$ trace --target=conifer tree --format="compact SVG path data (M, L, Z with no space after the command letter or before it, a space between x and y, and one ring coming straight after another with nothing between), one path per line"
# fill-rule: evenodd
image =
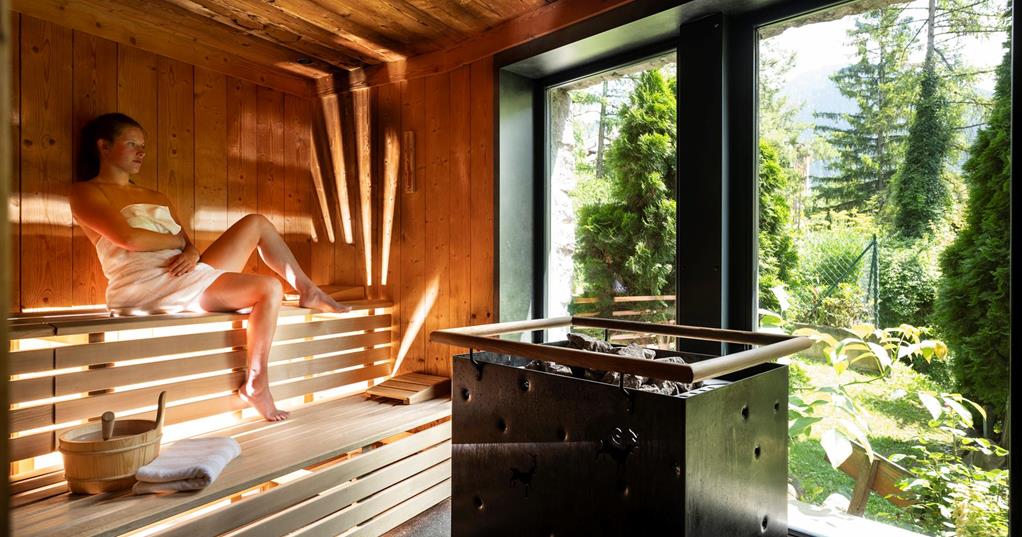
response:
M759 215L759 251L758 256L759 272L758 281L759 307L776 312L780 311L780 304L771 289L781 284L794 285L795 269L798 260L794 242L790 229L790 207L786 193L790 189L791 171L782 166L777 150L767 141L761 140L759 144L759 182L758 193Z
M833 175L814 178L822 208L843 209L877 212L883 207L888 186L902 159L915 79L908 63L908 46L911 40L910 28L899 22L900 8L890 7L870 11L862 15L849 35L857 52L857 62L841 69L831 77L842 94L855 102L858 110L848 113L825 112L816 114L817 118L829 120L829 124L819 124L817 129L835 150L837 155L827 166Z
M906 239L919 239L936 226L946 217L951 207L950 188L944 175L952 138L952 134L947 100L943 93L931 53L925 62L916 109L910 129L904 161L892 187L895 232Z
M1010 352L1010 270L1011 104L1011 47L998 68L993 108L987 124L979 133L963 169L968 192L965 226L941 257L942 276L939 287L935 314L940 331L953 353L956 380L963 395L986 405L992 410L994 421L1003 414L1007 399Z
M598 307L601 314L610 316L613 295L659 295L672 292L675 287L675 249L676 107L673 77L669 82L656 69L643 72L628 102L619 112L619 134L607 150L606 174L611 182L611 202L583 206L578 212L576 260L581 260L585 295L599 297Z

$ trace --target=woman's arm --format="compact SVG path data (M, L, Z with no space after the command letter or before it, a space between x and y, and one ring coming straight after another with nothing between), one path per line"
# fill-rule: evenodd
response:
M202 255L193 244L185 231L184 225L181 229L177 235L184 243L181 254L170 259L167 265L169 273L176 276L185 274L193 270ZM166 203L175 222L180 225L181 221L174 205L169 199L166 199Z
M70 203L73 216L81 224L102 235L119 247L131 251L152 251L182 248L186 242L180 235L172 235L131 227L117 209L111 206L109 201L98 188L87 183L75 183L71 189Z

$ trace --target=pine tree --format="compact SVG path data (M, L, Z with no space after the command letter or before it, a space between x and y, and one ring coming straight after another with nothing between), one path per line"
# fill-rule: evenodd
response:
M954 364L956 380L963 395L986 405L993 411L992 422L1002 415L1007 401L1010 355L1010 278L1011 96L1010 50L998 68L993 108L987 124L979 133L969 152L969 157L962 171L969 190L965 226L941 257L942 272L935 314L941 333L955 356Z
M950 211L951 203L950 188L944 175L952 138L950 121L948 117L947 100L943 94L933 61L928 58L925 62L915 114L910 128L905 159L892 187L895 232L904 238L919 239L941 222Z
M786 193L790 188L791 172L782 166L777 150L768 142L761 140L759 146L759 186L758 190L759 212L759 247L758 260L759 266L758 287L760 307L776 312L780 311L780 304L771 289L779 284L794 285L795 268L798 258L790 228L790 207Z
M643 72L629 101L619 112L619 134L607 151L606 172L611 184L611 202L583 206L578 212L576 260L580 260L585 295L599 297L598 309L602 315L610 316L613 295L658 295L673 292L675 279L675 205L674 194L676 175L676 105L673 79L668 82L656 69Z
M833 175L815 178L817 192L825 209L857 209L861 211L878 212L883 207L889 184L903 156L914 79L908 64L908 46L911 40L910 29L899 21L900 8L891 7L871 11L864 14L849 33L857 52L858 60L854 64L844 67L831 77L842 94L854 101L858 109L852 113L815 113L817 118L829 120L830 124L817 125L817 129L835 150L838 156L827 165Z

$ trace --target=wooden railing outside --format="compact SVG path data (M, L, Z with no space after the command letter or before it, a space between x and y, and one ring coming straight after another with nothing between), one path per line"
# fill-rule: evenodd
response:
M569 310L575 317L595 317L600 316L633 320L649 321L668 324L675 324L675 307L676 295L655 295L651 296L613 296L613 306L611 312L587 311L596 308L600 300L596 297L573 297ZM623 333L613 333L609 336L612 341L623 344L634 343L644 346L667 349L673 348L674 343L673 338L649 334Z

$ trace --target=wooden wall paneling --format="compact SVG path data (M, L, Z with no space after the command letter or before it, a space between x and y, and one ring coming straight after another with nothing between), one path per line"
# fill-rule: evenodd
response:
M471 238L472 234L471 215L474 209L470 204L471 144L471 71L468 65L451 72L450 108L451 126L449 138L451 145L450 189L450 279L449 326L457 327L471 325ZM456 353L460 350L450 349Z
M345 162L346 157L341 122L341 98L335 93L324 95L320 98L319 109L321 121L317 121L317 132L321 137L322 143L328 150L330 165L328 169L332 170L332 189L335 195L343 242L353 244L352 218L346 178L347 171Z
M11 63L10 82L10 95L11 125L10 150L12 174L8 199L8 209L10 256L8 268L10 269L11 286L9 302L11 312L19 312L21 307L20 255L21 245L21 216L20 212L21 200L20 164L21 128L20 98L21 80L21 40L20 35L21 17L19 13L10 12L10 36L8 50Z
M343 235L336 230L341 215L332 216L331 208L337 207L329 145L326 134L319 100L309 101L309 127L310 145L309 149L310 169L317 199L316 204L318 208L314 213L312 218L316 237L311 246L311 271L309 275L316 284L328 284L334 282L334 250L338 243L343 241Z
M202 252L228 228L227 178L229 153L227 146L227 76L200 68L195 68L194 92L195 98L195 231L193 239L198 250Z
M71 216L67 195L72 178L71 154L72 146L72 31L28 16L22 18L21 34L22 62L21 83L30 90L21 94L21 143L22 231L21 274L22 305L26 308L68 306L72 303L71 282Z
M338 241L335 246L335 283L343 285L363 285L365 281L363 263L359 250L362 243L361 232L359 228L360 216L358 197L358 173L356 152L354 146L354 125L352 97L350 93L341 93L336 98L336 108L338 113L336 133L329 132L332 128L328 122L327 126L333 149L332 157L334 161L335 177L339 182L337 190L342 212L342 229L345 220L349 226L351 242ZM343 213L345 204L348 208L348 217L346 220ZM331 114L327 114L328 121L334 121L329 119ZM340 200L344 195L347 200Z
M398 198L401 164L401 145L402 141L401 120L401 97L403 87L400 83L379 87L377 150L381 180L380 197L379 241L380 247L380 280L383 296L388 297L396 304L394 289L400 287L399 227Z
M84 124L97 116L117 110L117 63L118 53L116 43L74 30L73 35L73 122L72 129L73 143L72 158L79 154L80 131ZM105 303L106 278L103 274L94 246L75 223L72 228L72 305L95 305Z
M280 231L303 271L311 272L312 219L314 215L312 208L312 199L315 195L309 171L310 154L310 146L307 99L284 95L284 137L283 156L285 197L284 226Z
M401 204L400 178L402 147L402 107L405 83L400 83L381 87L379 120L380 128L380 143L378 147L384 148L381 155L385 188L392 184L391 191L383 193L383 204L392 207L389 224L386 220L386 209L382 218L380 245L389 244L389 250L385 256L381 256L381 268L386 265L385 282L381 282L383 296L392 302L392 334L400 336L403 311L411 308L402 302ZM397 345L391 345L391 359L396 358ZM382 231L389 225L390 231L389 237L384 238ZM381 271L381 278L385 275Z
M358 166L358 185L360 213L360 227L363 247L360 251L362 256L364 281L367 286L371 286L377 283L373 277L374 252L373 229L373 220L376 213L373 206L372 169L372 151L370 122L374 105L373 94L368 90L356 90L352 94L356 157Z
M101 0L13 0L13 8L25 15L38 17L68 28L87 32L119 43L194 65L203 66L262 85L297 95L312 96L315 92L314 77L326 75L323 64L306 66L294 62L294 55L286 50L236 32L216 22L191 16L166 2L148 2L144 0L109 2Z
M258 85L235 78L228 78L227 119L227 204L228 226L232 225L248 214L257 212L258 206ZM258 254L254 252L245 264L244 272L255 273L258 268Z
M283 93L259 86L258 91L257 152L258 212L269 219L280 233L284 231L285 189L283 170ZM274 274L260 259L258 271L263 274Z
M450 327L449 308L450 290L450 215L452 207L450 201L450 164L451 128L450 107L451 77L449 73L426 77L426 125L425 132L428 138L426 150L427 161L426 180L422 182L426 196L425 228L426 234L426 258L425 273L427 282L437 282L436 300L425 323L426 338L434 330ZM449 345L426 342L426 366L428 374L449 375Z
M399 341L396 345L395 367L396 373L426 370L424 321L435 294L427 296L425 269L425 189L421 187L412 192L401 192L400 242L401 258L401 329L398 333ZM415 133L414 161L412 165L420 184L424 182L426 166L425 97L425 79L403 81L401 132L411 131Z
M157 189L159 160L158 89L159 80L158 69L158 57L154 54L126 45L119 45L117 73L118 78L117 95L117 110L128 115L141 124L146 134L146 156L139 174L131 179L137 184L146 188Z
M189 237L194 237L193 219L195 202L194 194L194 69L192 65L159 56L158 63L159 84L158 97L158 127L159 149L157 154L159 163L157 180L158 190L166 195L174 205L182 226Z
M471 248L470 252L471 264L470 286L471 290L470 319L472 324L485 324L495 322L497 318L494 294L494 237L495 233L494 220L495 215L493 162L494 134L494 80L492 58L487 58L471 64L471 175L470 192Z
M227 135L228 127L227 76L199 67L194 68L195 151L195 190L194 243L201 253L228 228L228 163L229 157Z

